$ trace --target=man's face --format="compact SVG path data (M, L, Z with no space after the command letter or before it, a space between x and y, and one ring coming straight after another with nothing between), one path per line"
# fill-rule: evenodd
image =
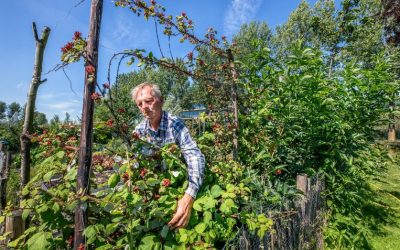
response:
M146 118L152 121L161 118L162 112L162 101L152 95L152 88L148 86L146 86L140 90L139 91L137 95L136 102L137 105L140 110L144 116Z

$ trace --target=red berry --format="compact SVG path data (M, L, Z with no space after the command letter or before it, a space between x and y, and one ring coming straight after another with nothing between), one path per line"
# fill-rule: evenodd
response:
M168 187L171 183L169 179L163 179L162 181L162 185L166 187Z
M73 235L71 235L68 240L68 246L72 247L73 245L74 239Z
M96 101L97 100L101 99L101 95L98 93L96 92L91 95L91 99Z
M146 168L142 168L140 172L140 175L143 179L144 178L148 171Z
M95 68L91 65L87 65L85 68L86 72L89 74L93 74L95 72Z
M132 134L132 138L136 140L140 139L139 134L137 132L133 132Z
M277 169L275 172L275 175L279 175L282 174L282 170L281 169Z
M109 119L106 123L106 124L108 127L112 127L114 122L112 119Z
M77 31L73 33L75 34L74 35L73 39L76 40L80 38L81 37L81 33Z
M193 59L193 53L191 52L190 51L187 55L188 59L191 60Z
M126 172L125 172L122 177L122 178L124 182L124 183L128 181L129 179L129 174Z

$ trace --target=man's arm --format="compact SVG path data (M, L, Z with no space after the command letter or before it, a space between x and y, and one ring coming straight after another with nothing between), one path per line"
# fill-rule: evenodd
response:
M178 145L179 146L184 157L187 165L189 180L189 185L185 192L184 196L178 203L177 211L172 219L168 224L171 229L186 227L189 221L192 207L198 191L202 184L204 177L205 160L203 155L191 137L188 129L184 126L183 122L177 122L177 126L175 128L175 140Z

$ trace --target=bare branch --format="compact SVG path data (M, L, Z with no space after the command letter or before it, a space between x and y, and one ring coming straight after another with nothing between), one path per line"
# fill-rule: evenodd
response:
M160 43L160 41L158 31L158 27L157 22L155 16L153 19L154 21L156 34L158 45L161 55L163 58L165 57L162 50Z
M34 22L32 23L32 27L34 34L34 38L37 43L40 43L40 39L39 39L37 30L36 25L36 23Z
M78 94L73 90L72 86L72 82L66 72L64 68L65 67L61 67L62 70L64 74L68 80L70 84L70 90L76 95Z

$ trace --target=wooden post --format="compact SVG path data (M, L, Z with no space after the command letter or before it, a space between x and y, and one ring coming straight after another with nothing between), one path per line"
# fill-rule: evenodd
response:
M6 154L4 167L2 173L1 178L0 197L1 205L1 209L3 209L6 207L7 203L7 182L9 175L9 173L11 162L12 157L11 152L7 152Z
M80 139L80 145L77 175L77 191L78 203L75 210L74 247L75 250L80 248L85 245L85 239L83 235L83 232L87 223L87 202L80 200L80 197L89 194L89 175L92 158L93 121L94 105L94 100L91 99L91 96L94 92L97 79L98 52L101 20L103 5L103 0L92 0L91 5L89 25L89 32L86 50L86 67L91 66L95 69L94 73L88 73L85 69L85 80L83 102L82 119Z
M301 175L297 175L296 179L296 183L297 189L301 190L306 196L308 184L307 175L303 174Z
M4 177L4 175L6 167L6 159L7 157L5 147L5 143L4 145L1 141L0 144L0 195L1 205L1 209L4 209L5 206L3 202L3 197L7 196L6 195L3 191L4 188L3 187L6 180Z
M394 121L395 117L393 113L389 114L391 121L389 124L388 133L388 142L395 142L396 140L396 136L395 125ZM392 112L395 108L395 104L393 101L389 103L389 107Z
M5 245L10 241L14 240L17 238L24 232L25 228L25 224L22 218L22 210L17 210L12 212L11 216L7 216L6 218L5 225L5 233L10 232L10 233L6 238L5 240L0 243Z
M301 220L302 222L305 216L306 204L305 204L307 192L308 190L308 179L306 174L301 174L303 175L297 175L296 179L296 183L297 189L303 192L304 196L299 202L299 207L301 210Z
M396 140L396 133L394 124L390 124L389 126L388 133L388 142L395 142Z
M39 39L35 23L33 22L32 26L34 34L36 45L36 50L34 66L34 70L27 102L25 110L25 117L22 134L20 138L21 148L21 191L28 182L29 182L30 178L30 147L31 145L29 136L32 131L33 119L34 114L36 97L39 85L47 80L41 80L42 67L43 61L44 49L45 49L50 32L50 27L44 27L41 35L41 39Z
M229 66L231 70L232 77L231 90L231 98L234 117L233 124L233 131L232 129L233 135L233 151L232 149L233 158L236 162L238 156L238 152L239 148L238 143L238 137L237 133L239 128L238 113L238 105L237 101L238 97L237 92L237 81L238 79L237 74L234 63L234 58L231 50L229 48L227 51Z

